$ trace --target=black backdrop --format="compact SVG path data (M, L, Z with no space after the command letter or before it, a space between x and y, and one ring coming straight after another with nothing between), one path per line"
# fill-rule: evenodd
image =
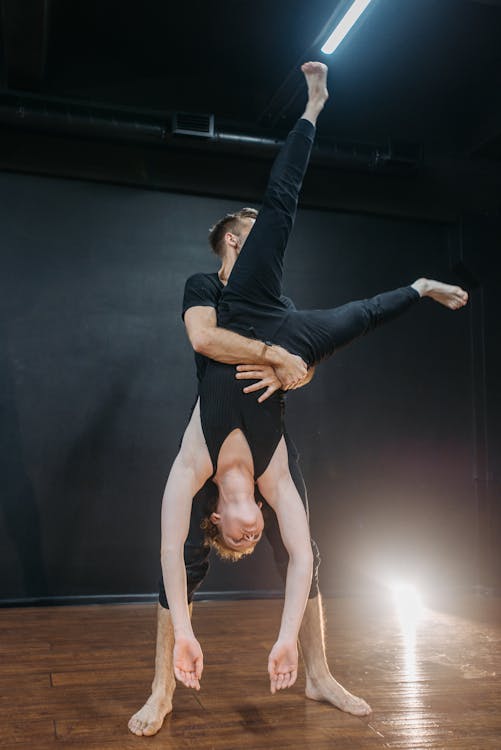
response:
M3 601L34 598L147 594L156 590L159 552L159 513L163 485L195 393L194 363L179 314L184 280L192 273L218 267L206 244L207 228L219 215L242 204L234 201L5 173L0 178L1 263L0 352L1 468L0 591ZM321 583L325 593L368 589L398 577L410 577L426 587L472 584L478 580L478 501L474 485L470 310L453 313L427 300L402 318L319 367L313 385L288 397L288 426L299 448L310 495L312 530L322 551ZM299 214L287 261L286 291L300 307L330 306L406 283L423 274L456 281L451 268L450 228L445 225L305 209ZM280 587L264 543L254 556L236 565L214 563L204 588L207 592L270 591Z

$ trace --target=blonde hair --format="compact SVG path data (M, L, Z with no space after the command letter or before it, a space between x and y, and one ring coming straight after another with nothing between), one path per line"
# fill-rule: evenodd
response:
M243 550L236 550L228 547L225 543L218 527L209 518L205 518L201 524L201 528L205 533L205 545L214 549L220 558L226 561L236 562L244 557L253 553L256 545L256 543Z

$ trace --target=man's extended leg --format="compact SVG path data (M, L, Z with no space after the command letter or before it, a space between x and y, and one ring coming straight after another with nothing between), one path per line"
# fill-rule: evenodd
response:
M343 711L359 716L364 716L371 712L370 706L362 699L353 695L337 682L330 672L327 661L325 650L324 621L321 594L308 600L299 635L300 651L304 662L306 674L306 686L305 693L308 698L315 700L328 702Z

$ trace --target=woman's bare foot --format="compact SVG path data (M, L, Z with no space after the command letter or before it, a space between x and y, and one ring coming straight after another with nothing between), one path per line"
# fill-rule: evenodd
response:
M329 96L326 83L328 69L326 65L320 62L306 62L300 67L305 77L308 90L308 100L305 112L302 118L310 120L315 126L316 120Z
M313 700L327 702L345 712L358 716L366 716L372 712L371 707L361 698L355 696L349 692L330 675L315 682L307 678L305 693L307 697Z
M130 719L128 725L129 730L134 734L138 736L150 736L154 735L159 731L163 724L165 716L172 711L172 702L170 699L160 698L151 695L145 705L136 713Z
M420 278L411 285L419 293L421 297L427 296L452 310L456 310L466 305L468 298L468 293L459 286L454 286L437 281L424 278Z

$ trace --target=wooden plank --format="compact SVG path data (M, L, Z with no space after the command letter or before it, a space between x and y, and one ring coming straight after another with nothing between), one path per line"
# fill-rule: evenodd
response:
M53 721L49 718L37 721L30 721L22 717L22 712L19 707L12 705L10 720L2 724L2 729L0 735L0 748L6 745L13 744L18 748L37 748L40 743L55 741L55 730Z
M86 685L90 686L97 685L106 684L110 686L116 684L121 684L125 681L129 682L132 680L146 682L151 678L151 668L143 668L135 669L123 667L120 669L101 669L60 672L51 673L52 686L56 688L63 686L76 685Z

